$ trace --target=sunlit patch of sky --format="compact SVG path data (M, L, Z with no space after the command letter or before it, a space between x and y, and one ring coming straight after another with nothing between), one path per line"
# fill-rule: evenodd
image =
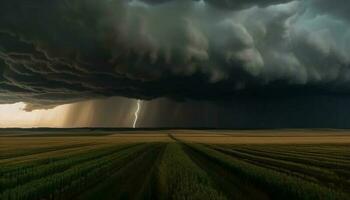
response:
M37 110L30 112L24 111L25 104L21 102L22 103L8 104L0 105L0 127L51 127L53 126L58 127L62 127L64 124L64 120L68 112L71 105L65 105L59 106L55 108L47 110Z

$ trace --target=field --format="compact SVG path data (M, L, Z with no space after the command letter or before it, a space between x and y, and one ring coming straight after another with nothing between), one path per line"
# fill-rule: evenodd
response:
M196 199L328 199L350 199L350 135L347 131L327 130L268 130L260 131L194 130L112 131L87 130L73 131L33 131L3 130L0 134L0 200L41 199Z

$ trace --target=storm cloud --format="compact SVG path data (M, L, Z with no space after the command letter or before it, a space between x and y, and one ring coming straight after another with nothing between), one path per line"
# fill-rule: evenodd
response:
M191 99L219 100L257 96L336 95L348 95L350 75L350 35L349 16L350 4L343 0L336 1L316 0L293 1L283 0L228 0L224 1L158 0L129 1L115 0L40 0L6 0L0 2L0 103L27 102L27 111L40 108L49 108L62 104L92 99L119 96L142 99L152 99L160 97L166 97L178 100Z

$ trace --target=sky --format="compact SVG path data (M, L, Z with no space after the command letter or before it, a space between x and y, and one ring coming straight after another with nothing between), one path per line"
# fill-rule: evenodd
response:
M349 86L350 76L350 3L346 0L230 0L224 1L204 0L54 0L47 2L32 0L6 0L0 2L0 127L81 127L92 126L115 127L133 127L138 100L142 100L136 127L205 127L228 128L308 128L314 127L345 128L350 126Z

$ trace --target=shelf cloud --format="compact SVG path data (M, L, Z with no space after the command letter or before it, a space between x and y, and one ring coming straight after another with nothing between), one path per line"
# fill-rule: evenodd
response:
M27 102L26 110L49 108L68 103L117 96L144 99L163 97L179 100L190 99L200 99L213 101L237 98L248 98L258 96L333 95L348 95L350 91L349 85L350 75L350 34L349 17L350 4L343 0L336 1L316 0L293 1L287 0L228 0L224 1L206 0L195 1L189 0L63 0L42 1L28 0L5 0L0 3L0 104Z

